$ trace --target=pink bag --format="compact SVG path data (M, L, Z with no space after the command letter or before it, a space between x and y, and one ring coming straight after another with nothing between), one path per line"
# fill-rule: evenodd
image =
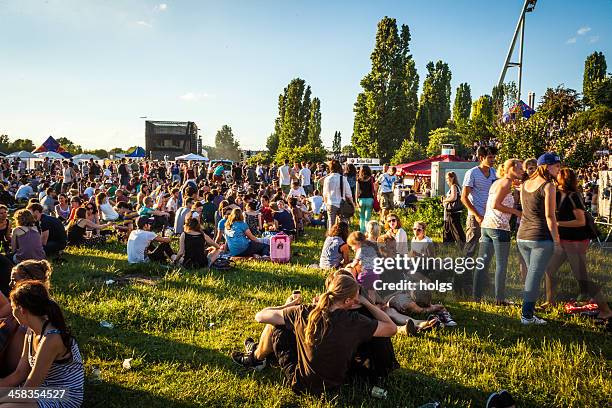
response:
M290 237L282 232L270 237L270 259L275 262L284 263L289 262L291 257L290 244Z

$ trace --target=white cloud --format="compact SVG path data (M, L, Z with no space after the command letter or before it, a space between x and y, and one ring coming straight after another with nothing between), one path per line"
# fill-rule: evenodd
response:
M601 38L598 36L591 36L589 39L589 43L595 43Z
M163 3L159 4L154 7L154 11L166 11L168 8L167 4Z
M566 44L572 44L576 43L576 39L577 41L576 37L571 37L573 38L569 38L566 42Z
M188 92L178 97L182 100L190 102L194 101L198 101L202 99L211 97L214 96L206 93L205 93Z
M147 27L152 27L152 24L148 22L140 20L141 21L137 21L134 23L140 26Z
M590 31L591 31L591 27L585 26L583 27L582 27L577 30L577 34L580 35L584 35Z

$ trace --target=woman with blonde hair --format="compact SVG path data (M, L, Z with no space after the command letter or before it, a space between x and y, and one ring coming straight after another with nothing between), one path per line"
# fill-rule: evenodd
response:
M375 337L392 337L397 331L397 327L391 318L364 297L359 295L359 284L350 276L342 274L333 278L315 306L301 304L301 297L290 298L284 306L266 308L257 313L255 318L258 322L267 324L257 344L251 339L246 340L247 353L232 353L233 360L244 367L255 368L264 368L267 357L274 353L288 382L296 393L309 393L318 395L325 391L336 389L344 383L351 362L359 345ZM360 305L368 309L373 319L350 310Z
M517 159L507 159L497 170L498 179L491 186L481 227L480 247L478 257L484 260L484 267L475 269L473 281L473 296L476 301L481 300L487 278L488 270L493 254L496 258L495 289L496 305L501 306L507 306L511 304L506 301L505 293L506 276L511 237L510 219L512 215L521 218L521 212L515 208L515 203L512 191L513 185L516 180L521 180L523 176L522 162Z
M228 217L223 229L223 233L230 256L251 257L269 256L270 252L269 245L259 242L249 229L246 223L241 209L235 207Z
M42 243L40 231L35 226L36 222L34 216L30 210L26 209L21 209L16 212L14 216L15 227L12 232L11 247L14 252L12 259L15 264L28 259L42 260L46 257Z
M372 241L373 242L377 242L380 235L381 229L380 223L378 221L374 220L370 220L366 225L366 229L365 234L368 240Z

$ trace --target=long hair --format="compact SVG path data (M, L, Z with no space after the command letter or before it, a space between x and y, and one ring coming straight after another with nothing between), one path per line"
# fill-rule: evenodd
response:
M11 273L11 278L19 278L18 281L27 280L33 280L42 282L48 289L51 275L52 273L52 265L46 260L25 260L14 266Z
M232 211L228 217L228 218L225 224L225 229L231 229L233 223L235 222L244 221L244 218L242 212L243 211L238 208L236 208L232 210Z
M102 192L100 193L98 193L95 200L97 206L99 207L103 204L104 204L107 197L106 193Z
M578 188L578 184L576 174L573 170L567 167L561 169L557 178L560 190L561 190L567 193L573 192L577 192Z
M365 234L359 231L354 231L348 236L347 243L349 246L353 246L357 243L359 243L362 247L365 246L369 246L374 249L377 253L379 252L378 247L376 244L370 241L366 238Z
M305 332L305 340L306 344L313 346L319 343L325 335L329 327L329 312L332 305L336 302L342 302L349 298L353 298L358 292L359 286L353 277L342 274L333 278L326 291L320 296L317 304L314 309L310 312Z
M459 185L458 179L456 173L451 171L447 173L447 177L449 178L451 186L454 185Z
M374 241L377 240L380 235L381 230L381 226L379 222L375 220L370 220L366 225L366 236L370 239Z
M60 335L66 348L70 349L72 335L66 323L62 312L58 304L50 297L46 286L42 282L33 280L26 280L18 283L10 294L11 304L22 307L27 310L32 314L39 317L47 317L51 324L61 332Z
M545 164L538 166L536 170L528 179L532 180L538 177L538 176L543 178L547 181L550 182L554 179L548 170L549 165Z
M513 167L520 167L522 164L521 160L514 158L509 158L511 159L507 159L504 163L500 164L497 170L497 176L500 178L505 177Z
M365 181L369 178L371 177L372 173L370 167L367 165L362 165L359 171L359 180L361 181Z
M15 213L14 218L15 225L18 227L22 226L26 227L30 227L35 225L35 220L33 215L31 211L27 209L20 209Z
M329 230L326 236L332 237L336 236L342 238L345 243L349 235L349 227L348 223L344 221L342 221L335 223Z

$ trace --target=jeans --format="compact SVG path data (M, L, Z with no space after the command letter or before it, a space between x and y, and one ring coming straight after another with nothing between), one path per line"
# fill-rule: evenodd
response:
M249 245L248 245L247 249L237 256L244 257L249 257L256 254L263 256L270 256L270 248L269 244L264 243L256 241L249 241Z
M518 240L518 248L527 266L527 275L525 281L525 286L523 298L522 316L529 319L533 317L535 307L535 303L539 294L540 283L554 252L554 245L553 241L530 241Z
M488 228L481 228L481 236L478 257L484 259L484 264L483 268L476 267L473 280L473 297L478 300L481 299L487 278L489 267L494 253L496 260L495 285L495 296L497 301L505 301L505 295L506 276L510 245L510 232L505 230Z
M365 233L366 231L366 223L370 220L373 207L374 198L359 198L358 201L360 207L359 214L360 232Z
M336 206L330 205L328 209L328 230L330 230L332 226L336 223L336 218L337 218L341 219L340 210L340 208Z

